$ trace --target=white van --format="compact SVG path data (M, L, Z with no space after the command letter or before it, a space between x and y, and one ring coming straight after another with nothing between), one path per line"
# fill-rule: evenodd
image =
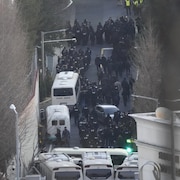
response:
M67 105L71 110L73 106L78 103L80 94L81 87L79 75L78 73L71 71L64 71L59 73L57 73L52 86L51 91L52 105L58 105L63 104Z
M47 127L48 139L51 140L56 140L56 136L57 130L58 128L61 132L64 130L64 126L65 128L66 126L70 133L70 117L69 108L65 105L51 105L46 108L46 117Z

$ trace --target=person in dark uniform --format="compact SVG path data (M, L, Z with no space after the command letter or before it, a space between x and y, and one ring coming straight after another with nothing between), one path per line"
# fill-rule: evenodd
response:
M98 71L100 67L100 57L97 55L95 59L95 63L97 70Z
M57 129L56 138L56 144L57 146L61 145L62 141L61 135L61 131L58 127Z
M101 23L99 22L98 26L97 24L96 35L96 43L99 44L103 44L103 27Z
M73 112L74 120L75 125L77 125L79 121L80 110L79 109L77 105L76 104L73 108Z
M91 45L92 47L94 45L95 41L95 33L94 29L89 21L89 37Z
M77 45L80 45L82 37L81 28L81 27L78 21L76 19L73 27L73 30L75 37L77 41L77 43L76 41Z
M87 45L89 36L89 30L87 25L83 23L82 26L82 31L81 29L82 37L82 45Z
M129 84L126 79L127 78L124 78L121 85L122 85L122 89L123 89L122 93L124 105L125 107L127 104L127 102L130 96L130 89Z
M68 129L66 128L68 127L64 127L64 129L62 133L62 139L64 143L65 146L69 147L70 145L70 133Z

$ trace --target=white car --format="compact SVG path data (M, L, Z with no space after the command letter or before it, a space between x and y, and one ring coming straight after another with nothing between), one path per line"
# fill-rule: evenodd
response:
M104 118L107 117L108 113L112 119L114 117L114 113L118 111L120 111L119 108L114 105L99 105L101 104L95 106L95 110L97 114L98 118L98 121L103 122Z

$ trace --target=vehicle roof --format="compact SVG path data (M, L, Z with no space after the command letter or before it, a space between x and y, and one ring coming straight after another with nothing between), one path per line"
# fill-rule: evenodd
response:
M69 157L68 155L64 153L59 153L57 154L49 152L47 153L41 153L39 154L39 158L37 158L41 161L59 161L57 160L66 161L71 161L70 155Z
M54 168L58 169L56 168L68 168L72 167L75 168L80 167L74 163L74 162L67 154L63 153L59 154L49 153L42 153L39 155L39 159L40 163L42 163L46 165L49 169L53 170Z
M128 161L137 160L138 162L138 152L133 152L133 153L129 155L129 156L124 159L124 162Z
M118 107L114 105L103 104L99 104L95 106L98 107L102 107L104 109L109 108L113 108L120 109Z
M134 166L138 167L138 152L133 152L133 153L125 158L121 166Z
M109 159L86 159L88 160L84 160L83 163L84 166L89 165L111 165L113 167L112 161Z
M81 167L77 165L73 162L69 161L46 161L45 163L48 168L52 170L54 169L61 168L59 169L66 168L78 168L76 167L80 168Z
M102 151L103 152L93 151L91 152L84 152L83 155L83 159L87 159L91 160L98 159L111 159L110 154L109 153L105 151L104 152Z
M110 156L109 153L105 152L106 151L102 152L98 152L96 151L94 152L84 152L83 155L83 164L84 166L89 165L111 165L113 167L112 161Z
M103 151L109 152L110 155L121 155L128 156L128 152L125 149L121 148L84 148L74 147L72 148L54 148L52 151L52 152L57 153L59 153L64 152L68 154L81 155L85 152L92 152L96 151L101 152L105 152Z
M65 105L51 105L47 107L46 110L47 118L50 120L58 119L57 120L61 118L63 119L67 119L68 118L69 120L69 108Z
M54 80L52 88L67 88L75 86L77 80L79 76L79 74L75 72L71 71L65 71L61 72L57 74L56 75L56 76Z

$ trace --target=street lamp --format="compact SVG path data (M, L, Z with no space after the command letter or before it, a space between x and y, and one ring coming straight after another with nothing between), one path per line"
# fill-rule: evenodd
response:
M131 94L133 95L130 96L143 99L151 100L156 102L156 108L157 108L159 104L159 100L155 98L144 96Z
M63 11L70 7L73 3L73 2L74 1L70 0L69 4L64 8L60 11Z
M16 116L15 128L17 129L15 129L16 133L16 176L17 180L19 180L19 144L18 129L18 111L17 113L16 108L14 104L11 104L10 107L11 110L13 110Z

